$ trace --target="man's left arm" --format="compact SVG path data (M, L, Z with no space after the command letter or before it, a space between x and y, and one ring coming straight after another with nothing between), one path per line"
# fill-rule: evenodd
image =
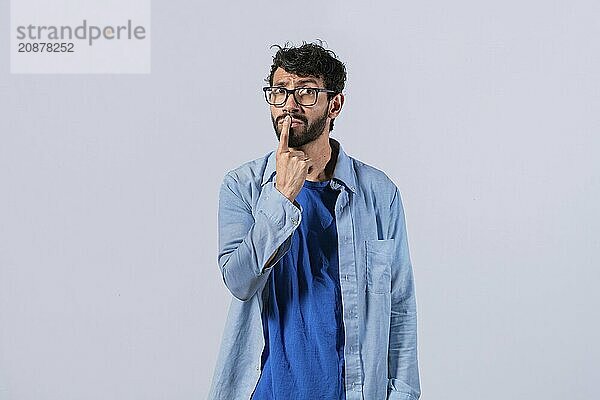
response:
M420 396L420 386L417 353L417 312L413 274L409 251L404 211L399 191L396 187L390 207L390 214L389 237L394 239L394 250L391 271L391 304L390 327L388 355L388 400L417 400Z

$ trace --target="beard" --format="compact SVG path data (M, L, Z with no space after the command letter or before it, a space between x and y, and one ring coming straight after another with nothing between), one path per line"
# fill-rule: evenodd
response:
M328 109L326 109L323 115L310 123L304 115L294 114L290 114L292 118L303 121L303 125L295 127L290 127L289 134L288 146L295 148L300 147L315 140L323 133L327 120ZM272 115L271 117L276 136L278 141L280 141L281 131L284 127L278 123L289 114L284 114L276 119Z

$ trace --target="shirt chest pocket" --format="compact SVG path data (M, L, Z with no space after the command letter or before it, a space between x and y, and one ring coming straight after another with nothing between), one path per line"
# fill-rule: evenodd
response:
M366 267L367 291L376 294L381 294L390 293L391 289L391 267L394 243L394 239L386 239L384 240L368 240L365 242L366 250Z

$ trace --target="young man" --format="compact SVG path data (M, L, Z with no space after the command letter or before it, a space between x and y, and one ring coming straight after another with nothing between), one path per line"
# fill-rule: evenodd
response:
M209 398L217 400L272 400L315 399L418 400L420 393L417 354L417 328L415 295L402 202L398 188L384 173L347 155L340 144L328 135L344 103L345 66L333 53L317 44L305 44L299 47L278 47L264 91L279 144L276 150L226 173L221 187L219 202L219 264L225 284L233 296Z

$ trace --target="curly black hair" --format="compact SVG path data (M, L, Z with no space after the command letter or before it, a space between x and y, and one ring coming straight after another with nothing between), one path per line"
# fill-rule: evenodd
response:
M296 47L286 42L283 47L276 45L272 45L271 48L275 47L279 49L273 57L273 62L269 74L265 80L269 85L273 85L273 76L276 70L280 67L286 71L303 77L312 76L323 79L325 88L336 92L327 94L329 100L344 89L346 78L346 67L337 57L334 52L323 47L323 42L318 39L318 43L309 43L305 42L300 46ZM330 132L333 128L333 119L330 125Z

